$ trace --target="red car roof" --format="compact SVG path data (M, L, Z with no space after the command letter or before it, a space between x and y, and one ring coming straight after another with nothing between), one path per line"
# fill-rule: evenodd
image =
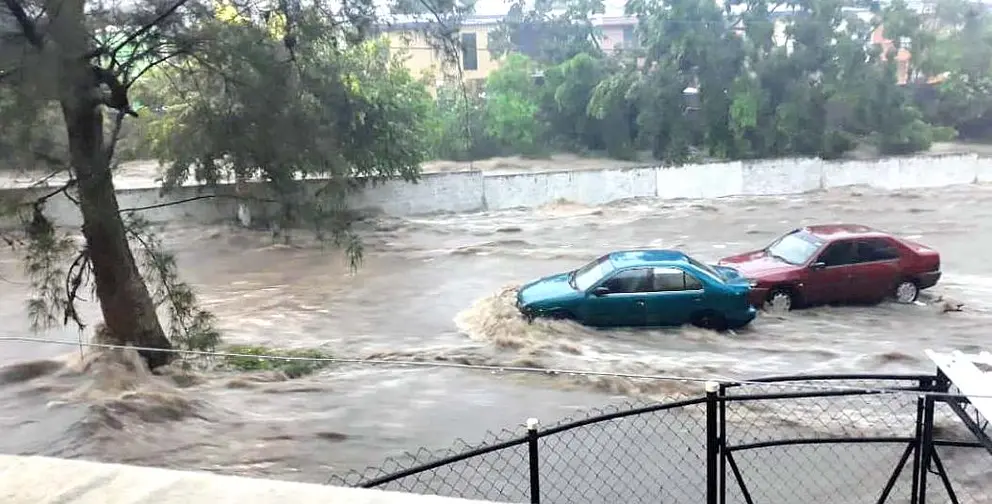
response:
M824 224L808 226L803 229L812 235L827 240L832 240L844 238L865 237L888 237L892 235L867 226L856 224Z

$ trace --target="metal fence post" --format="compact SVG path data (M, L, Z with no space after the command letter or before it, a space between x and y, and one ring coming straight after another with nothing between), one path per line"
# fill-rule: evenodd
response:
M932 395L927 395L924 399L924 422L922 428L921 450L920 455L919 492L919 497L917 501L920 504L925 504L927 496L927 479L933 455L933 431L935 400Z
M912 478L910 504L918 504L920 477L920 456L922 452L923 429L925 410L924 398L922 396L917 399L917 410L914 440L914 448L912 468ZM925 389L925 385L921 385L921 389Z
M719 504L719 488L718 465L720 436L719 427L719 402L718 392L721 385L717 382L711 381L705 383L706 399L706 437L707 467L706 490L706 504Z
M540 478L539 465L538 442L538 434L539 420L536 418L529 418L526 423L528 434L529 461L530 481L530 504L540 504Z
M719 463L719 504L726 504L726 490L727 458L726 454L727 438L726 418L727 408L727 402L723 400L726 395L727 385L724 383L720 383L718 391L719 411L719 431L720 435L718 447Z

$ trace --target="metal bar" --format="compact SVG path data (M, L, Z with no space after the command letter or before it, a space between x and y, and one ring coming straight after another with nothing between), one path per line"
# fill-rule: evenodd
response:
M539 421L535 418L531 418L527 420L528 438L530 479L530 504L540 504L540 475L538 443L538 433Z
M902 472L911 454L915 453L915 440L911 440L907 445L894 470L887 482L876 504L885 504L895 484Z
M986 449L986 447L980 443L976 442L957 441L949 440L935 440L933 445L939 447L943 446L965 448L977 448Z
M720 435L719 444L719 450L720 454L719 461L720 466L719 471L719 504L726 504L726 471L727 467L726 460L727 433L726 424L726 419L727 407L726 402L722 400L726 391L726 385L721 383L718 391L719 397L719 419L718 417Z
M992 455L992 438L982 428L968 413L958 402L946 402L952 410L962 421L968 429L976 438L979 443Z
M649 413L682 408L695 405L703 404L707 401L705 397L699 397L691 399L661 404L627 410L584 419L556 426L552 428L541 430L538 434L539 437L545 437L576 428L596 423Z
M925 408L923 397L917 398L917 416L916 420L914 440L916 447L913 460L912 471L911 495L910 500L910 504L917 504L917 500L919 491L920 458L921 454L920 445L922 441L922 430Z
M918 392L919 390L915 387L892 387L884 390L874 389L823 390L817 391L795 392L760 394L752 394L730 395L726 396L723 400L734 402L807 398L870 395L879 395L894 392Z
M957 497L952 484L939 456L938 452L934 449L933 454L933 460L935 468L943 483L948 496L952 504L959 504Z
M933 452L933 428L935 399L931 396L924 397L924 419L922 433L920 460L919 496L918 501L919 504L925 504L927 496L927 480Z
M362 488L371 488L391 482L416 474L475 457L523 444L528 442L528 437L523 437L467 451L454 456L448 457L432 462L401 471L368 481L359 485Z
M753 383L773 383L807 381L829 381L852 380L895 381L901 381L918 382L922 380L931 379L933 375L909 374L855 374L809 374L793 375L771 376L747 380L748 384ZM727 383L726 385L730 387L742 386L747 384L735 383Z
M726 457L744 498L746 504L755 504L748 490L738 466L733 456L732 452L727 452Z
M854 438L835 437L831 438L798 438L779 440L774 440L751 443L736 445L728 445L725 451L730 452L772 447L799 445L838 444L900 443L914 442L914 438L906 437L868 437Z
M717 394L719 387L719 382L708 382L705 384L706 398L706 442L707 464L706 497L707 504L718 504L719 500L718 495L719 486L718 479L719 435L718 431L719 425L718 405L719 399Z

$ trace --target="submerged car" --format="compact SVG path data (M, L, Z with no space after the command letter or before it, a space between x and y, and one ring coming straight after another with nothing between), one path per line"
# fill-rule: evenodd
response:
M517 308L529 320L538 317L570 319L595 327L640 326L675 326L687 323L718 330L745 326L755 318L756 310L748 301L751 285L733 269L703 264L683 252L671 250L628 250L606 254L575 270L542 278L524 285L517 292Z
M777 310L790 310L795 307L829 304L868 304L880 302L890 297L901 303L911 303L917 300L920 291L936 285L941 275L939 253L928 247L864 225L848 224L824 224L795 229L780 237L763 249L721 259L717 265L735 268L752 283L752 303Z

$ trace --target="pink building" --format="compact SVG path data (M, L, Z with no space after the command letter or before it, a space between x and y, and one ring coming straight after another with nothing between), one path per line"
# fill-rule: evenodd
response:
M626 47L636 47L638 43L635 34L635 29L637 25L637 19L633 17L619 16L600 16L593 19L593 23L600 29L601 33L600 45L604 52L611 53L618 49L622 49Z
M909 79L909 68L912 57L910 51L905 48L900 48L896 53L895 58L897 66L897 80L898 84L906 84ZM881 46L883 52L882 55L883 60L887 60L889 51L893 49L895 44L884 36L884 30L882 26L878 26L872 34L872 43Z

